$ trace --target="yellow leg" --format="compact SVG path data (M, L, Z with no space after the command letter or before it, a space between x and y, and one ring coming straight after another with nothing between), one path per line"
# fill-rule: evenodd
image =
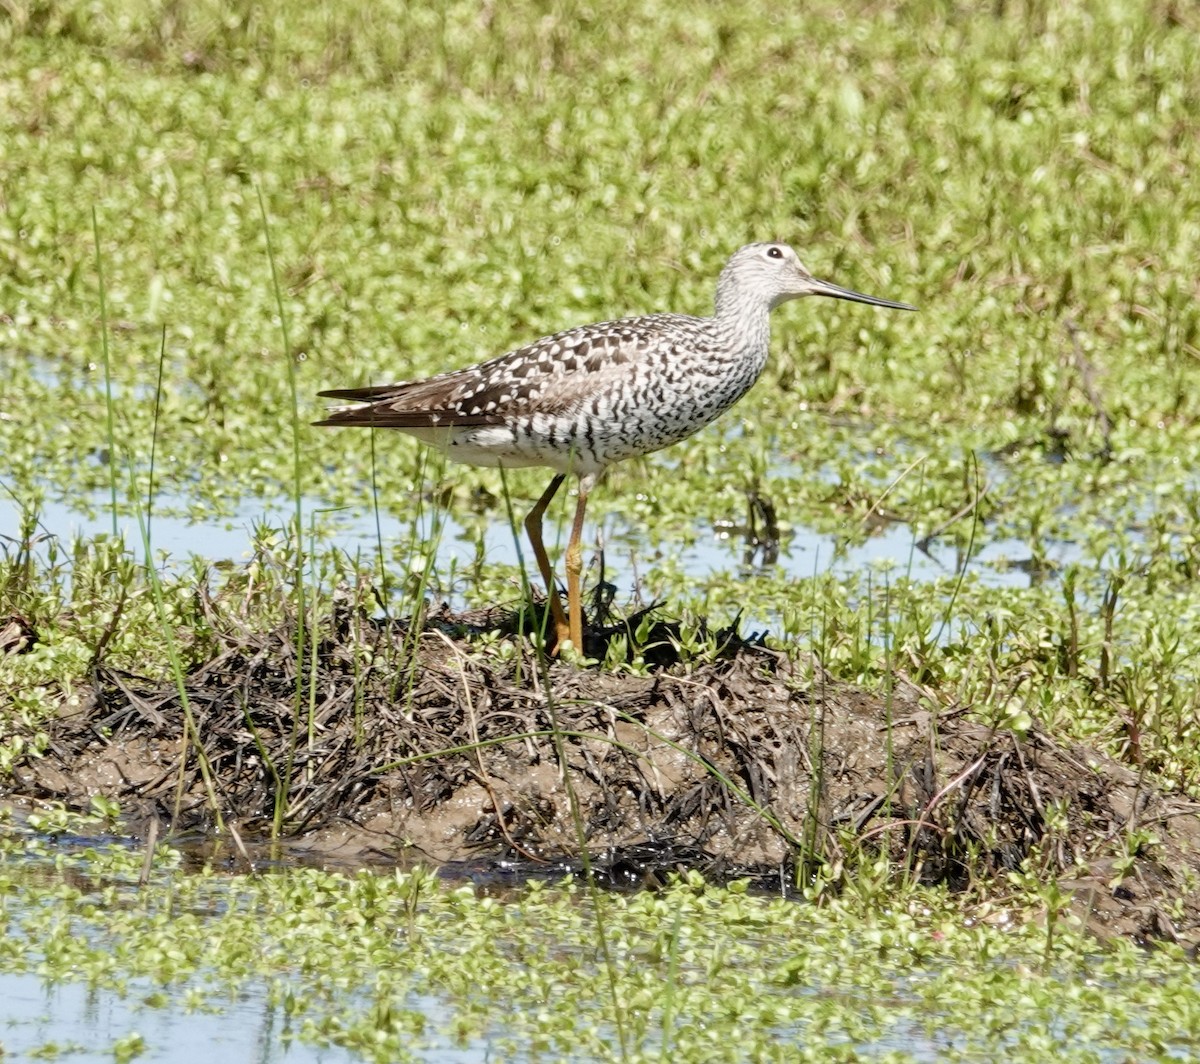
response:
M594 481L594 477L586 476L580 479L578 498L573 524L566 551L565 564L568 594L569 628L570 637L577 650L583 651L583 625L581 596L582 554L581 541L587 497Z
M524 523L542 579L546 588L548 601L556 633L556 639L559 644L571 637L571 631L565 614L549 560L543 542L542 525L545 512L566 477L559 473L551 481L546 490L526 517Z

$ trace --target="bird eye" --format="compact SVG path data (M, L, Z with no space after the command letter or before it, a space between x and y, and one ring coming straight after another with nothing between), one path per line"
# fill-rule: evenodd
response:
M767 256L775 259L779 259L783 258L783 251L777 246L770 246L767 251Z

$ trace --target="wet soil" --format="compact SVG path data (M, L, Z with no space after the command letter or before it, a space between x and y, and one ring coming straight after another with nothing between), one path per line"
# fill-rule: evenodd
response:
M299 660L295 627L227 635L219 652L189 669L184 689L99 664L92 685L53 722L48 751L17 766L10 796L59 800L84 808L97 793L119 800L135 829L184 843L232 837L245 861L260 855L279 811L289 857L341 864L430 861L449 872L501 883L589 867L614 888L651 887L673 870L696 869L713 879L749 876L764 888L791 894L820 868L837 890L862 847L889 854L898 873L996 895L1008 890L1006 875L1022 866L1072 892L1072 906L1097 932L1200 944L1200 819L1197 806L1161 792L1135 772L1081 745L1056 741L1036 726L1021 734L986 726L988 706L947 705L934 693L898 676L886 696L833 681L817 668L725 631L716 661L684 663L666 625L652 630L655 666L648 674L602 671L544 658L524 637L496 642L513 628L506 613L432 616L418 632L347 607L337 609Z

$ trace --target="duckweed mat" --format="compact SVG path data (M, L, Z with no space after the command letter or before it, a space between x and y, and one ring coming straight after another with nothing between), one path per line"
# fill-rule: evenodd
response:
M518 878L578 870L583 859L613 887L653 886L669 872L692 867L717 880L748 876L766 888L790 894L815 874L845 878L862 846L888 856L905 875L962 889L1004 890L1009 876L1033 876L1071 889L1075 908L1097 932L1200 943L1200 834L1195 805L1157 791L1148 779L1082 745L1057 743L1035 725L1019 730L987 726L988 706L940 705L936 695L899 676L885 695L832 681L812 661L797 661L729 632L717 661L666 664L644 672L589 669L542 657L504 612L431 616L420 631L346 606L303 641L292 622L269 632L226 634L220 652L190 669L181 688L98 665L92 683L54 720L45 753L17 765L13 795L85 806L97 794L118 800L135 829L178 838L212 837L231 825L237 840L262 841L281 823L290 856L337 863L412 861Z

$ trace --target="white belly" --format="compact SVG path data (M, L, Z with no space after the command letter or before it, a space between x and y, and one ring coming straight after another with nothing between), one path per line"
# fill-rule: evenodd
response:
M526 435L504 425L476 427L420 428L400 430L424 443L437 448L454 461L477 466L510 468L547 467L562 473L573 473L581 476L600 473L608 463L600 462L568 446L551 445L546 435Z

